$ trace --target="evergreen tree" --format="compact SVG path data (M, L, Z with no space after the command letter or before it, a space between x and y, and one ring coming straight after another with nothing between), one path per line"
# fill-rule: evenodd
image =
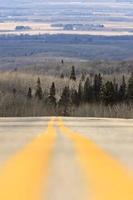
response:
M53 81L50 89L50 96L55 96L56 93L55 84Z
M83 100L83 91L82 82L80 82L78 88L78 96L79 104L81 104Z
M31 87L29 87L27 95L27 98L30 99L32 98L32 91Z
M102 90L102 98L103 102L107 105L109 104L113 104L114 102L114 96L115 92L113 83L111 81L107 81L103 87Z
M132 73L128 81L128 87L127 91L128 99L129 101L133 101L133 73Z
M13 88L13 90L12 90L14 98L16 97L17 90L15 89L17 88Z
M38 76L37 83L37 87L41 87L41 82L39 77Z
M65 74L61 73L60 78L63 79L64 79L64 75Z
M85 77L86 77L84 72L82 72L81 79L81 81L85 81Z
M72 66L71 75L70 74L70 79L76 81L76 77L75 68L76 67Z
M122 82L119 89L119 101L123 101L122 102L126 100L126 86L127 88L125 80L125 76L122 77Z
M113 81L114 91L114 100L116 103L119 99L119 96L118 83L117 84L115 77Z
M42 91L40 78L38 77L36 90L35 94L35 98L36 96L40 101L43 97L43 92Z
M72 105L78 106L79 105L79 101L78 94L77 90L73 89L71 91L71 101Z
M94 77L94 82L93 86L94 90L94 98L96 101L100 101L101 92L102 86L102 77L100 73L97 75L96 73Z
M56 99L55 94L56 96L56 90L54 82L53 82L50 88L50 93L48 97L48 104L55 106L56 106Z
M62 107L62 113L64 116L69 115L70 108L71 104L70 97L70 92L69 87L66 86L63 90L61 97L59 101L59 107Z
M87 77L87 78L84 85L84 102L87 102L85 103L90 102L93 100L93 88L91 84L90 83L89 77Z

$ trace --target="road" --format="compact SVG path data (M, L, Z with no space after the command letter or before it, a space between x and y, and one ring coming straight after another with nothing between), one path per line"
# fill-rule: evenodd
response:
M78 200L120 200L133 200L133 145L133 120L119 119L82 118L62 118L58 117L52 118L41 117L39 118L0 118L0 199L5 200Z

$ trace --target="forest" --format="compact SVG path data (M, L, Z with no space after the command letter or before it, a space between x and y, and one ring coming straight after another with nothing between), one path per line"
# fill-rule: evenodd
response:
M0 117L6 117L13 116L11 117L37 116L59 116L100 117L108 117L129 118L133 118L133 73L125 74L121 75L121 77L107 76L100 73L92 74L82 72L81 74L76 75L76 67L72 66L69 73L67 75L62 72L59 75L59 77L50 76L26 73L19 72L15 68L13 72L0 72Z

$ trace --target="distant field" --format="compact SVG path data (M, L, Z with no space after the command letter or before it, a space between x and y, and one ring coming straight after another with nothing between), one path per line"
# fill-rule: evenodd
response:
M42 0L36 1L26 0L23 2L22 0L16 1L11 1L7 0L1 3L0 12L0 34L6 34L10 33L15 34L15 33L20 35L21 33L34 35L39 34L53 33L55 34L59 33L66 34L75 34L106 35L133 35L133 16L132 12L133 6L132 1L101 1L97 0L97 1L92 0L86 1L79 0L63 1L59 0L43 1ZM62 25L69 24L75 24L90 25L90 29L89 27L85 32L84 28L76 29L71 29L66 31L62 30L62 27L50 27L51 24L64 24ZM14 23L20 25L26 25L30 24L32 30L24 31L14 31ZM104 26L101 28L97 27L98 23ZM46 24L49 24L47 28ZM91 27L92 24L95 27Z
M10 34L15 35L27 34L31 35L46 34L67 34L86 35L113 36L123 36L127 35L129 36L133 36L133 23L129 21L130 22L105 22L104 24L104 28L91 28L87 30L82 30L82 28L78 30L68 30L64 29L64 26L55 26L55 25L51 23L33 22L25 22L21 21L19 22L13 21L10 22L0 22L0 35L6 35ZM31 29L25 30L16 30L17 25L18 26L27 26ZM74 24L74 22L72 22L70 23L68 19L68 22L62 23L62 25L67 24L67 23ZM84 22L82 22L80 23L85 25L88 23ZM95 25L99 22L95 23L92 25ZM87 24L92 24L90 23L89 23Z
M19 74L27 74L34 76L38 75L53 76L60 77L61 73L62 73L67 76L69 76L71 68L74 65L76 69L76 73L78 77L80 77L82 73L95 75L93 74L97 73L101 73L108 76L113 77L121 77L124 73L127 77L133 70L133 60L129 61L115 61L95 60L89 60L74 58L70 58L54 56L49 56L41 54L37 55L26 56L8 57L1 57L0 60L0 73L3 71L10 73L15 71L13 70L17 70ZM62 58L64 63L61 62Z
M49 35L27 36L0 36L0 58L4 58L7 63L8 61L8 57L13 57L13 63L15 59L22 56L26 58L30 56L38 57L38 55L44 56L67 57L83 59L88 60L127 60L132 59L133 55L133 36L117 36L113 37L97 36L67 35L61 34L63 35L56 34L58 35ZM0 64L2 68L2 63L0 60Z

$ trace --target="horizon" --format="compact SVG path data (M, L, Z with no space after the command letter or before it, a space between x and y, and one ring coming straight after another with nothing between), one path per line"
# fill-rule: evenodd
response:
M0 0L1 6L0 11L0 35L7 34L17 34L15 35L26 34L34 35L43 34L59 34L57 33L66 34L101 35L133 35L133 7L132 0L127 1L121 0L109 0L111 1L103 0L92 0L88 1L84 0L62 0L50 0L52 1L44 0L35 1L27 0L13 0L12 2L8 0L4 1Z

